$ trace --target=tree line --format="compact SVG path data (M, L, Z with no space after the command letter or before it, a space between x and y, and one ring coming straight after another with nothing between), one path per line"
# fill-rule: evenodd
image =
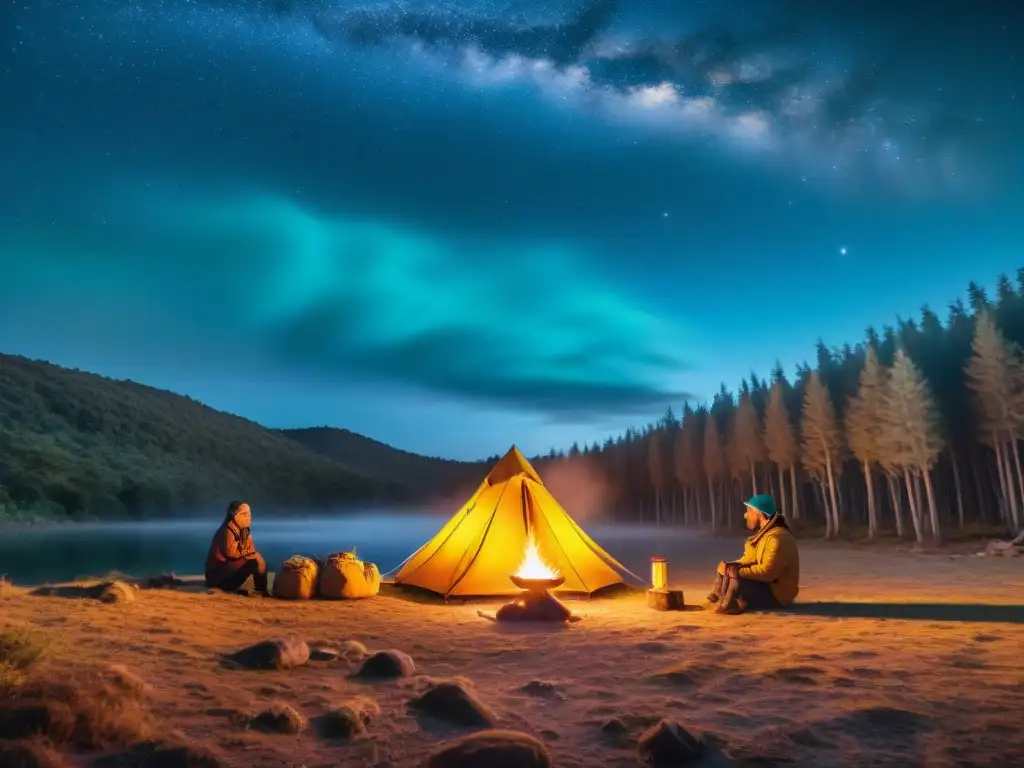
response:
M550 452L539 463L583 462L597 468L613 491L617 519L692 524L712 528L736 524L739 502L758 492L772 492L789 519L802 526L821 527L829 539L851 530L864 531L869 539L891 535L938 543L951 528L962 530L976 523L1022 529L1024 485L1019 446L1024 425L1024 267L1013 282L1002 274L992 299L978 283L968 285L966 305L961 299L950 305L945 323L926 305L918 319L900 319L880 331L868 327L864 341L835 348L818 340L815 365L800 364L792 382L778 362L767 379L752 372L733 393L724 384L710 402L685 403L678 417L671 407L661 420L588 446Z

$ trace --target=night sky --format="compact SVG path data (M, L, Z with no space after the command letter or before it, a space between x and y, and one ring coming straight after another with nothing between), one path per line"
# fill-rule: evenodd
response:
M409 450L465 459L503 452L513 441L529 454L618 432L755 372L812 358L816 338L840 345L929 302L941 314L973 278L991 287L997 274L1024 265L1024 52L1024 10L1019 2L642 0L365 2L361 0L12 0L0 9L0 350L171 389L270 426L341 425Z

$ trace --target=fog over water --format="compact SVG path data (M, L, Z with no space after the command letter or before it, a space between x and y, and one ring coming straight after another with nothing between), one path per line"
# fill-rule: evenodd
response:
M199 519L113 523L79 524L0 532L0 571L17 583L32 584L70 580L77 577L102 575L115 571L138 577L165 572L201 574L210 540L221 519L215 515ZM371 513L340 517L255 518L252 537L273 571L281 561L294 554L319 555L355 548L360 557L378 564L382 574L395 568L441 528L448 515ZM642 577L647 574L647 559L667 547L702 557L703 536L683 530L579 521L602 547Z

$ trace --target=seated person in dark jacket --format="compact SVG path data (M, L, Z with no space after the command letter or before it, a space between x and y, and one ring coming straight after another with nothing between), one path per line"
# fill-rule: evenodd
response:
M233 592L239 590L251 576L255 591L266 594L268 590L268 577L266 564L263 558L255 549L250 531L251 521L251 509L247 503L233 500L228 506L225 519L213 537L205 565L205 579L207 586Z

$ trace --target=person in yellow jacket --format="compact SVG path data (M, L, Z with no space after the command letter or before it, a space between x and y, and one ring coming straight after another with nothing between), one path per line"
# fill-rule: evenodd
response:
M784 517L777 510L771 494L758 494L745 502L745 521L748 529L756 532L745 541L743 556L737 561L719 563L716 581L707 601L718 605L715 612L733 614L741 613L747 609L762 610L789 605L795 600L799 591L799 555L797 545Z

